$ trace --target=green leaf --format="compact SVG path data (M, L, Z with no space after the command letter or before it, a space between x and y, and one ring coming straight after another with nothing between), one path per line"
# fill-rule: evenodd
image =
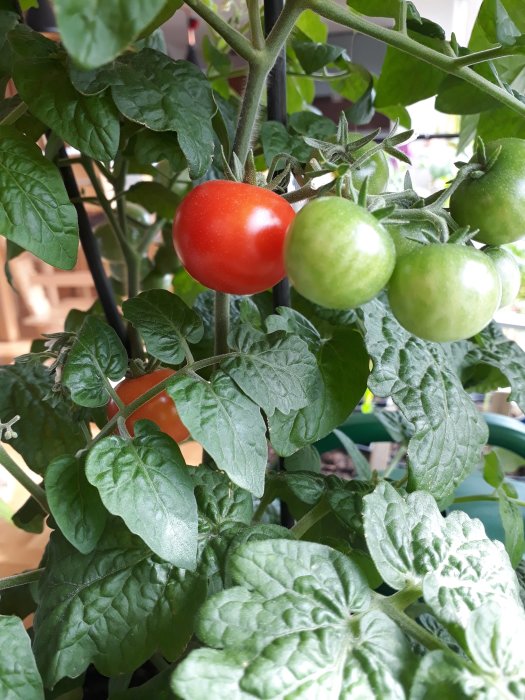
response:
M309 351L306 343L299 337L278 332L268 336L247 324L243 324L230 335L229 344L232 349L240 352L238 356L224 360L221 364L221 369L232 378L244 393L271 417L276 409L286 414L306 406L311 399L320 380L319 372L315 356Z
M298 60L304 70L307 74L314 73L333 62L342 55L345 51L343 47L323 43L294 41L292 45Z
M54 382L47 368L37 365L15 363L17 364L0 367L0 415L4 420L20 414L20 419L16 424L17 437L9 443L23 458L26 463L33 471L42 474L53 459L66 453L75 453L85 446L85 439L73 412L71 403L58 398L54 401L47 400L52 393Z
M345 450L352 460L356 473L358 479L370 479L372 475L369 463L367 459L363 455L353 440L342 431L335 429L333 432Z
M505 547L513 566L517 567L525 553L525 541L523 515L522 508L513 501L509 499L503 488L498 489L499 503L499 511L505 535Z
M187 343L197 343L202 339L204 330L201 318L177 296L165 290L150 290L124 302L123 307L124 316L131 322L140 333L145 342L149 353L163 362L170 364L179 364L184 360Z
M410 700L452 700L468 700L473 697L468 689L470 681L473 687L479 688L479 679L474 677L471 670L463 659L456 654L443 651L432 651L423 657L414 678L410 695ZM485 695L478 695L479 699L490 700Z
M367 544L375 564L386 583L399 590L408 586L421 589L424 599L437 619L445 624L466 628L473 610L486 602L519 601L519 596L517 579L501 543L487 538L480 520L472 520L463 512L455 511L444 519L431 495L420 491L402 497L385 481L378 485L373 493L364 497L364 525Z
M463 361L463 373L478 365L486 365L496 368L506 377L512 391L509 400L516 401L521 408L525 410L525 374L524 370L525 360L525 352L513 341L507 338L495 323L490 323L469 345L469 351Z
M42 683L31 649L31 643L21 620L15 617L1 615L0 620L0 646L2 650L0 657L0 694L3 700L44 700L44 693Z
M313 445L309 445L302 448L292 455L284 460L284 467L287 472L306 471L316 473L320 473L321 469L321 461L319 453Z
M87 316L68 355L63 373L62 382L71 392L72 398L77 404L88 407L104 406L110 400L107 378L117 381L123 377L127 368L127 354L115 331L102 320L94 316Z
M449 75L444 80L439 87L439 91L436 99L435 106L437 110L449 114L476 114L488 110L492 110L499 107L501 103L494 98L486 94L480 90L457 77ZM483 70L484 77L490 78L490 71Z
M288 124L289 128L299 134L322 140L328 139L336 134L336 126L332 120L328 118L309 111L297 112L289 117Z
M488 438L487 426L468 394L464 390L455 370L446 345L426 342L412 336L399 325L385 304L376 299L358 310L365 326L365 341L374 365L368 386L375 396L391 397L414 428L414 435L408 444L409 468L409 490L426 489L439 501L444 501L452 495L456 487L480 462L482 449Z
M117 61L112 93L118 109L130 120L144 125L155 132L175 131L182 151L188 162L190 175L193 179L203 176L211 163L214 145L213 131L211 121L216 109L210 85L198 67L186 61L174 61L163 54L151 49L145 49L136 54L127 54Z
M498 488L505 478L505 474L501 466L497 453L490 451L484 458L484 465L483 476L485 481L496 488Z
M140 686L135 686L124 691L114 693L112 692L110 696L111 700L173 700L174 696L171 690L171 681L172 669L168 667Z
M278 411L269 418L270 441L277 453L285 457L294 453L298 449L321 439L344 421L364 394L369 371L369 358L363 343L362 336L352 328L336 328L332 337L323 344L317 354L317 360L322 379L318 386L318 391L306 407L287 416Z
M113 68L113 64L109 64L92 70L84 70L79 67L70 59L68 63L69 77L72 84L77 91L87 96L94 95L101 93L109 87L111 83L111 73Z
M159 217L172 220L176 209L180 202L180 196L160 183L152 181L144 181L133 184L126 193L126 200L139 204L151 212L158 214Z
M19 94L28 105L32 113L66 141L83 153L97 160L108 161L115 157L119 142L120 129L118 115L110 96L104 94L89 96L79 93L73 86L68 75L67 66L67 56L56 43L20 24L8 37L13 51L13 77Z
M133 141L135 158L141 163L147 165L161 161L166 160L174 172L182 171L186 165L186 161L179 145L176 133L168 132L156 132L145 129L138 132L134 137Z
M307 76L293 76L287 75L286 81L287 105L287 110L289 114L307 109L312 103L315 97L315 83L313 79Z
M178 445L168 436L149 423L139 423L134 440L129 440L116 436L105 438L94 446L89 453L86 462L86 475L89 482L98 489L103 503L110 512L121 517L132 532L140 536L149 547L162 558L182 568L195 570L197 549L197 509L193 491L193 484Z
M107 513L100 500L98 492L86 479L84 464L83 460L70 456L63 456L52 461L47 468L45 478L45 489L52 516L63 534L75 548L86 555L93 550L101 536L106 524Z
M436 94L445 74L440 70L392 47L388 47L379 79L376 85L376 94L375 103L378 108L399 104L404 105L409 105ZM443 53L444 45L443 41L409 31L408 35L423 45Z
M304 141L301 137L292 135L287 130L285 126L279 122L271 121L265 121L261 128L261 138L265 159L268 166L272 164L273 159L279 154L286 153L302 162L307 162L313 150Z
M370 591L358 567L345 556L323 545L279 539L248 542L237 547L229 559L229 572L236 586L214 596L201 608L197 633L203 642L224 651L191 653L178 667L173 676L172 687L175 693L192 700L205 697L195 679L215 677L219 678L219 690L228 690L232 698L323 697L379 697L385 700L401 699L405 695L400 681L413 663L408 641L392 621L379 611L367 611L370 603Z
M85 68L96 68L110 61L120 53L150 25L154 22L167 4L166 0L155 0L145 3L140 0L121 0L109 3L92 2L87 6L79 0L56 0L54 7L56 12L59 32L66 49L76 62Z
M322 18L315 12L308 9L301 14L295 25L296 29L300 30L308 38L313 42L324 43L326 42L328 34L328 29Z
M27 532L37 534L42 533L44 528L44 521L47 516L47 514L40 505L34 498L30 497L13 515L11 519L15 526Z
M51 536L45 573L40 582L40 603L34 621L34 650L37 662L43 674L46 687L53 687L63 676L78 677L92 662L102 674L109 676L132 672L159 648L168 658L174 658L191 637L196 610L206 597L206 582L200 577L176 568L153 555L140 539L132 535L118 519L111 519L95 551L87 555L80 554L57 531Z
M225 471L232 481L260 498L264 490L264 480L267 458L266 427L258 406L238 390L233 381L222 372L217 372L210 383L198 377L177 374L167 391L175 403L181 419L192 435L212 457L219 469Z
M78 247L78 229L76 211L70 203L58 170L42 154L38 147L19 133L14 127L0 126L0 230L4 236L44 261L62 269L71 269L76 263Z

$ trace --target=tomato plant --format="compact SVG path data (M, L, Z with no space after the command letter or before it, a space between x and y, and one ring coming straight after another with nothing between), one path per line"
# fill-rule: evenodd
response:
M491 158L499 152L495 161L481 177L466 179L451 196L450 206L451 214L460 225L480 230L475 239L492 246L498 246L515 241L525 236L525 141L515 138L505 138L488 143L486 147L487 158Z
M126 427L130 434L134 435L134 424L139 420L147 419L153 422L165 433L171 437L177 442L182 442L189 436L189 432L182 422L173 401L166 392L163 391L145 403L132 413L126 420ZM133 378L124 378L116 387L116 393L126 406L163 380L174 374L173 369L161 368L147 374ZM112 418L118 413L118 407L114 400L110 400L107 407L108 418Z
M449 342L471 337L481 331L489 322L499 306L501 298L501 283L495 266L483 253L473 248L459 245L429 244L399 259L389 284L388 294L390 305L397 319L408 331L421 338L436 342Z
M245 295L264 291L277 283L284 277L283 248L285 233L294 216L294 209L275 193L249 184L218 180L201 184L189 193L178 208L173 225L173 238L176 251L187 271L200 283L216 291Z
M328 308L342 309L356 307L375 297L387 283L394 268L395 248L391 238L378 221L368 212L354 203L339 197L320 197L309 203L298 213L287 234L285 245L285 265L287 274L295 288L308 299Z
M484 247L483 252L489 256L495 267L500 278L502 289L500 307L505 307L512 303L515 299L519 291L521 284L521 275L520 268L515 258L511 252L503 248L497 247Z
M406 0L289 0L274 23L271 0L229 4L231 13L204 0L163 0L85 3L55 0L57 41L28 27L40 2L3 0L0 4L0 223L8 272L24 249L58 269L72 270L81 244L99 298L89 309L72 309L61 329L34 340L30 353L0 368L0 464L29 496L17 513L1 502L0 533L8 542L15 526L47 540L41 550L7 563L0 585L0 700L64 700L68 698L264 698L319 698L525 700L523 581L523 503L495 452L486 453L505 428L522 459L525 455L524 427L512 418L486 418L471 393L510 385L514 402L525 411L525 353L489 319L513 282L515 270L500 250L477 251L464 227L507 238L523 232L523 148L525 110L522 2L483 0L471 40L463 46ZM436 108L461 117L461 144L478 135L474 157L441 192L418 192L407 172L402 190L388 192L388 163L410 163L410 105L435 95ZM173 21L192 36L202 20L201 66L167 55L161 24L177 12ZM377 75L341 47L327 41L329 27L387 47ZM502 522L495 541L480 521L447 507L476 499L494 508ZM354 444L385 439L384 430L400 450L378 470ZM351 458L352 471L327 465L323 443L337 439ZM475 472L483 492L462 497L458 488ZM193 446L204 463L187 468ZM340 98L352 106L333 119ZM287 270L295 290L279 282ZM190 433L194 444L176 447ZM361 420L371 410L375 426Z

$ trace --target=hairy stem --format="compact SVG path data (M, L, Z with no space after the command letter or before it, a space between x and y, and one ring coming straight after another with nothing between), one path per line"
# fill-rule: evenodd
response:
M0 463L12 477L28 491L46 513L50 512L45 493L41 486L35 483L30 477L10 456L4 448L0 444Z
M482 501L491 501L495 502L499 501L499 497L493 495L482 494L478 495L463 496L453 500L455 504L471 502ZM521 507L525 507L525 502L509 497L507 497L512 503L516 505Z
M436 67L446 73L453 75L478 88L501 103L520 115L525 116L525 104L501 87L484 78L467 66L457 65L457 57L444 54L434 49L425 46L401 32L380 26L349 8L338 4L333 0L305 0L306 7L313 10L326 19L331 20L365 35L372 37Z
M254 49L248 40L219 15L219 13L212 9L202 0L187 0L186 4L197 14L204 19L209 26L217 32L238 55L248 61L253 60L254 54Z
M4 590L24 585L38 581L43 573L45 572L45 568L40 568L0 579L0 590Z
M228 352L228 339L230 319L230 298L228 294L221 292L215 292L214 310L215 314L214 355L220 355Z
M262 27L259 0L247 0L250 28L253 46L258 50L264 49L265 41Z

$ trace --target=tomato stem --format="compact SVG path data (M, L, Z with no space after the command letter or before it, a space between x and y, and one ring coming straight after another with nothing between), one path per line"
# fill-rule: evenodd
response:
M4 590L24 585L38 581L43 573L45 572L45 568L40 568L0 579L0 590Z
M264 49L265 45L265 41L262 29L261 17L260 13L259 0L247 0L247 4L252 42L255 49L260 50Z
M0 444L0 463L13 478L25 488L38 503L45 513L50 512L45 493L41 486L34 482L28 474L13 460L4 448Z
M291 531L297 539L301 539L303 535L330 512L331 508L328 502L322 499L296 523L291 529Z

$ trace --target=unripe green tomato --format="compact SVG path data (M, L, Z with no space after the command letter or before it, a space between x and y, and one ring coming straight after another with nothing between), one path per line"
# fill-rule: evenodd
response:
M343 309L356 307L375 297L387 283L393 270L395 262L395 248L390 236L372 214L356 204L340 197L326 196L311 201L299 211L289 228L286 236L284 257L286 272L297 291L309 300L328 308Z
M387 158L383 151L379 151L368 159L359 169L352 171L352 180L355 187L359 190L365 178L368 177L368 193L374 195L381 194L387 188L389 180L389 168ZM355 156L359 157L372 149L377 145L373 142L370 142L355 152ZM349 135L349 141L354 141L362 137L362 134L351 132Z
M391 308L399 323L412 334L426 340L437 342L450 342L468 338L478 333L489 323L499 306L501 295L501 284L496 268L488 256L473 247L453 244L431 244L424 245L398 260L389 284L388 295Z
M497 159L489 171L477 179L467 178L450 197L450 212L460 226L468 226L472 229L480 229L475 239L487 244L497 246L515 241L525 236L525 140L514 138L503 138L485 145L488 158L501 146L501 150Z
M484 247L483 252L490 257L499 275L502 288L502 292L500 308L511 304L515 299L519 291L521 284L521 273L520 268L514 256L508 251L502 248L496 247Z
M387 222L382 224L390 235L394 243L396 251L396 259L406 255L422 245L422 244L410 238L407 238L405 234L415 230L419 230L422 225L411 222L402 222L391 223Z

